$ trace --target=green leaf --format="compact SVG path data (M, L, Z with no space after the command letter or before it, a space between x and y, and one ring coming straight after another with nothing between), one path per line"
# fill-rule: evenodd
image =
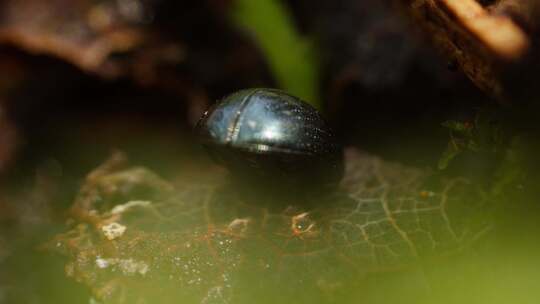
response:
M313 44L298 33L294 25L291 17L285 6L280 1L272 0L236 0L234 8L231 13L234 21L240 26L250 32L263 53L278 84L281 88L301 98L310 103L315 107L320 108L320 102L318 96L319 69L318 60Z
M442 127L443 126L447 128L451 131L454 131L460 133L470 133L471 128L467 123L458 121L449 120L442 123Z
M443 170L447 168L449 164L450 161L452 160L464 150L458 145L452 142L451 141L448 145L447 149L443 152L443 154L439 160L438 164L438 168L439 170Z

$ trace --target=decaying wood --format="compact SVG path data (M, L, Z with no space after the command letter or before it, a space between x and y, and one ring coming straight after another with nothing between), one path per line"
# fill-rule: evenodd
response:
M501 13L502 4L497 12L492 12L487 8L482 7L476 0L401 0L405 5L406 10L414 19L428 34L434 43L451 61L456 63L467 76L480 88L497 99L504 100L506 96L505 85L501 79L501 74L507 66L517 64L526 55L530 48L531 42L524 29L517 24L508 14Z
M491 52L496 56L506 60L512 60L519 59L528 48L528 39L524 32L509 18L503 15L492 15L481 6L475 0L442 0L435 3L451 17L454 17L457 24L463 26L464 30L480 41Z
M500 15L509 16L520 26L527 31L532 32L538 27L538 13L540 9L540 1L536 0L497 0L494 4L489 6L488 9L492 14Z

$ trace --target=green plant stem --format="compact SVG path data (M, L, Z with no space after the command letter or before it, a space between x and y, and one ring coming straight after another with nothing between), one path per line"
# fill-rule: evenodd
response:
M287 10L279 0L236 0L232 15L233 20L240 26L250 32L262 51L279 86L283 89L309 102L315 107L320 108L320 102L318 96L319 67L312 45L298 33Z

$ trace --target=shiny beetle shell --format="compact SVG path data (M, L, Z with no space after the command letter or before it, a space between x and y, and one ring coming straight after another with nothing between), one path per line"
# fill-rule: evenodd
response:
M343 172L343 151L328 125L316 109L298 98L276 89L247 89L229 95L205 112L197 125L196 129L202 143L217 161L227 167L233 174L248 177L261 177L276 184L307 184L314 185L325 184L332 185L339 181Z

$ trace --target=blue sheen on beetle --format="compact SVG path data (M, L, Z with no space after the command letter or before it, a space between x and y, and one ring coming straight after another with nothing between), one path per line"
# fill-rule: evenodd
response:
M313 186L338 184L343 172L343 152L332 131L317 110L310 105L296 97L279 90L258 88L242 90L226 97L207 110L197 125L196 129L201 141L215 160L227 167L234 175L257 182L261 181L275 185Z

